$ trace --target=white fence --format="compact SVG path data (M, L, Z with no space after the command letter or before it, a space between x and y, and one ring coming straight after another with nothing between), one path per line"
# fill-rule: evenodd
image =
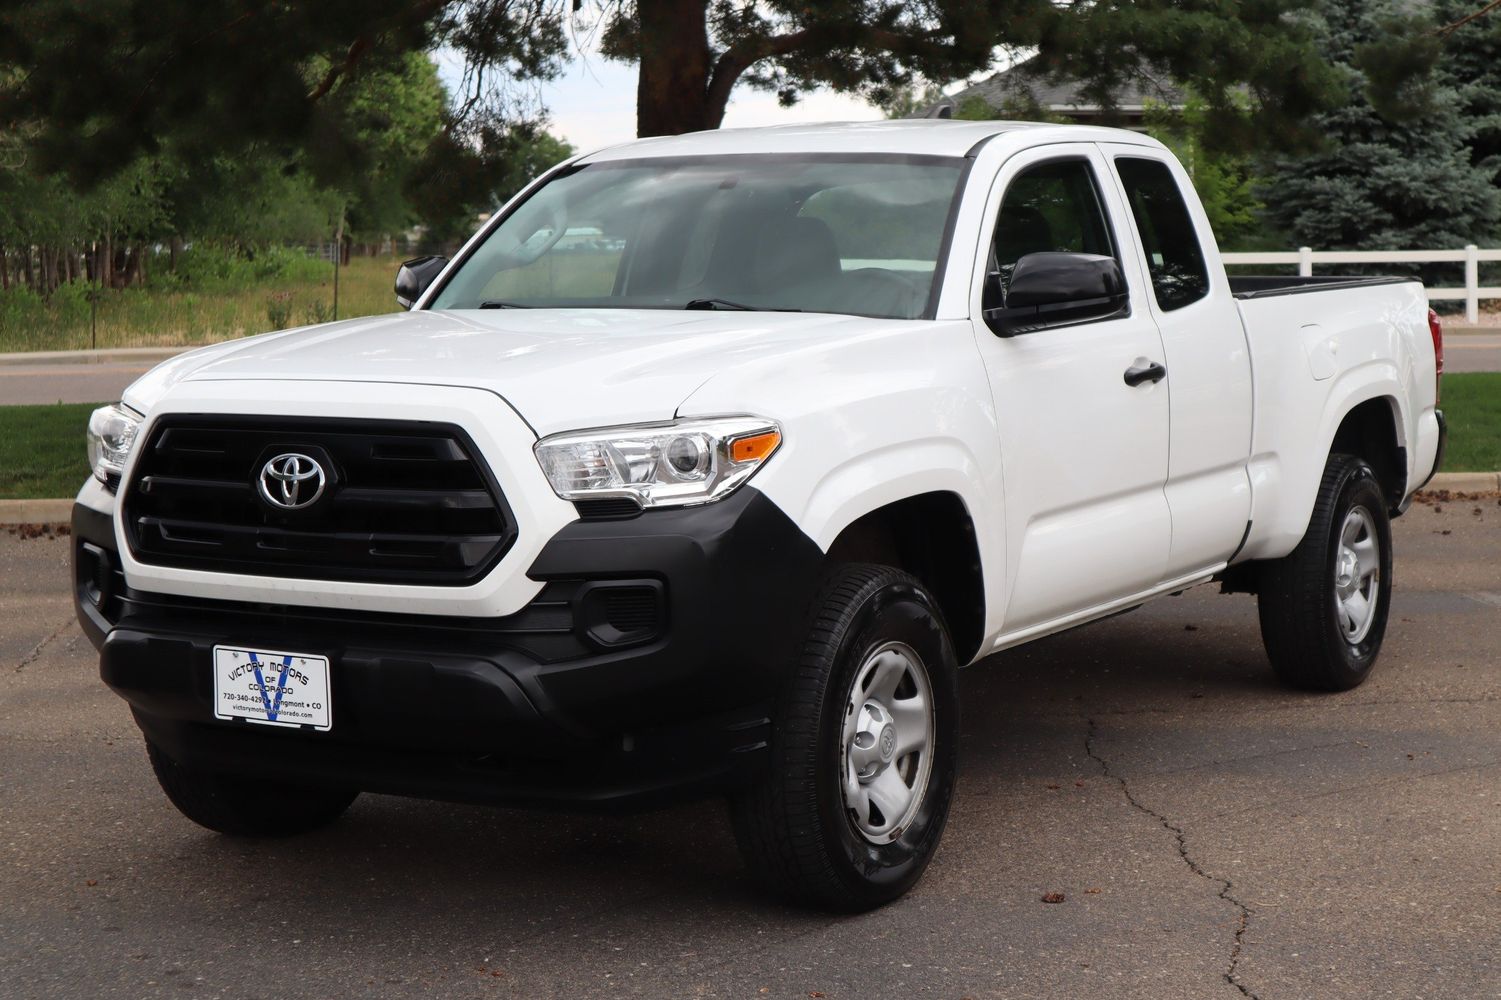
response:
M1352 251L1315 251L1305 246L1296 251L1228 253L1223 254L1224 263L1246 265L1297 264L1299 276L1311 276L1316 264L1464 263L1464 287L1427 288L1429 300L1464 300L1467 322L1478 323L1479 299L1501 299L1501 287L1493 286L1481 287L1478 282L1478 266L1480 262L1501 262L1501 249L1480 249L1473 244L1462 249L1448 250Z

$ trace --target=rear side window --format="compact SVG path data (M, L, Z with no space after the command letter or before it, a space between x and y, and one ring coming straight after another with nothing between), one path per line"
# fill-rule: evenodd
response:
M1116 256L1092 173L1087 162L1081 159L1068 159L1043 163L1026 170L1012 181L1005 194L997 220L993 248L995 266L1007 284L1018 260L1031 253L1057 251Z
M1209 280L1204 255L1186 205L1169 167L1161 161L1121 156L1115 162L1143 244L1156 300L1163 311L1171 311L1193 303L1209 293Z

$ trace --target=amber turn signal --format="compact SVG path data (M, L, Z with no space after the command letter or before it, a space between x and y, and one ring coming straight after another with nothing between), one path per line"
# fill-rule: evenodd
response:
M731 460L736 463L741 463L762 460L771 454L779 445L782 435L777 431L769 431L739 438L729 442L729 452Z

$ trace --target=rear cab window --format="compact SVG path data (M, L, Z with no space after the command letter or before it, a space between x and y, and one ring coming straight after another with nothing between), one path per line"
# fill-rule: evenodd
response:
M1208 270L1197 232L1177 182L1167 164L1158 160L1141 157L1119 156L1114 162L1141 239L1155 298L1160 309L1167 313L1205 298L1209 291Z

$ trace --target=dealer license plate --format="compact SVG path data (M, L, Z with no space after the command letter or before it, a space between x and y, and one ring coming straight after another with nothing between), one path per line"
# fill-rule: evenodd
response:
M296 653L216 645L213 651L214 673L214 713L216 718L228 720L240 719L259 724L326 731L331 728L329 661L326 657Z

